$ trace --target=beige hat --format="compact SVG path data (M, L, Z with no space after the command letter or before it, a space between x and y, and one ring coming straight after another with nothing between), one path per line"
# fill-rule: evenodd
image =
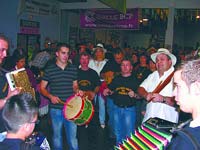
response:
M156 59L157 55L162 54L163 54L167 55L171 58L173 67L175 65L177 60L176 56L169 52L169 50L164 48L160 48L160 50L159 48L157 52L152 54L151 57L151 58L155 63L156 61Z
M94 49L93 48L95 54L97 48L102 48L103 52L106 53L108 51L104 48L103 44L99 43L98 43Z

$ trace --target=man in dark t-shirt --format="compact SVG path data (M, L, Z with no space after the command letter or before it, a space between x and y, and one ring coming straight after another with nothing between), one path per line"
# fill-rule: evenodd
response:
M136 110L135 106L136 100L138 96L136 92L139 85L136 78L131 73L133 68L131 63L129 59L124 59L121 64L121 75L115 77L108 87L110 88L105 89L103 93L104 93L105 96L111 95L113 99L114 105L114 133L116 137L116 141L117 143L122 142L122 140L132 132L133 132L135 128L136 114Z
M79 93L84 97L85 97L93 103L94 109L94 115L92 119L88 124L80 126L78 126L78 135L79 149L81 150L98 149L102 148L103 145L101 141L103 140L103 136L102 138L99 133L100 129L100 124L98 118L98 107L96 107L96 100L98 100L98 99L94 97L98 96L96 94L98 93L100 84L101 84L100 79L97 73L92 69L88 66L90 58L90 55L85 52L80 54L80 67L78 70L78 76L77 80ZM96 145L90 143L91 139L93 141L95 141ZM95 148L93 147L91 146L95 146Z

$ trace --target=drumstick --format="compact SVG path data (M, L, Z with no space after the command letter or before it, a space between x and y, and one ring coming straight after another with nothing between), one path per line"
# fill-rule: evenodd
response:
M58 101L59 103L64 105L66 103L64 102L63 101L59 99ZM69 104L67 104L67 107L73 108L73 106Z

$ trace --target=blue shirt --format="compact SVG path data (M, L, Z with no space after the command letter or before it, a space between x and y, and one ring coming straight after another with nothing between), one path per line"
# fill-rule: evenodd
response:
M0 141L0 150L21 150L20 147L21 145L24 141L20 139L6 139L8 138L4 139L1 143ZM32 150L40 150L40 147L35 145L28 145L31 146L27 149Z
M184 136L179 136L181 135L177 134L172 141L167 149L168 150L194 150L194 147L189 139ZM197 141L200 145L200 126L198 127L194 127L196 128L188 127L188 126L183 129L187 131L197 140Z

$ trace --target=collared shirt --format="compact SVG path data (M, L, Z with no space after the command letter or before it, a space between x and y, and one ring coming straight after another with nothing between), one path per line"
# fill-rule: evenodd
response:
M144 122L150 118L158 117L159 118L176 123L178 122L178 113L175 108L166 104L158 102L151 102L147 104L146 109L146 113L144 117L143 122ZM171 67L170 69L165 72L164 72L163 76L160 77L158 71L155 71L151 74L144 80L140 86L141 87L142 87L148 92L153 92L153 91L161 81L165 81L166 78L174 71L174 67ZM171 80L161 91L159 94L163 96L172 97L173 91L173 80Z
M142 87L148 92L152 92L157 86L160 82L165 80L174 70L174 67L171 67L170 69L165 72L164 71L164 75L160 77L159 78L159 74L158 71L155 71L148 76L141 84L140 87ZM169 84L165 86L161 92L159 93L163 96L165 96L172 97L173 87L173 80L171 80Z

